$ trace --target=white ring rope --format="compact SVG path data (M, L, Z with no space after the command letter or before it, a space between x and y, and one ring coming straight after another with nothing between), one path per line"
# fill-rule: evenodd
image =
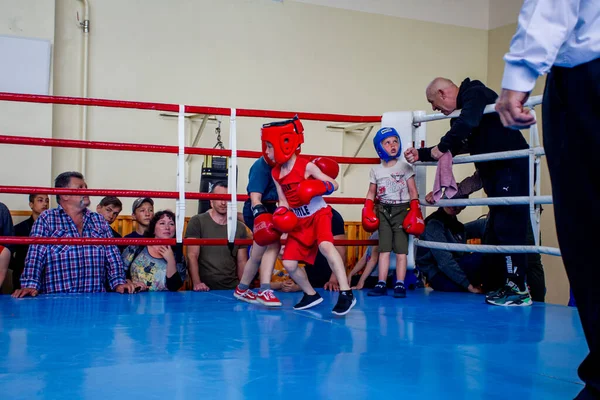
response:
M541 192L540 166L541 162L541 158L531 153L529 157L530 167L530 172L529 176L530 182L535 182L534 184L530 184L530 218L534 240L536 246L540 246L540 231L541 211L541 207L535 203L535 194ZM539 140L538 124L537 123L530 126L530 146L538 147L540 145ZM531 107L530 112L533 117L537 119L535 110Z
M543 147L535 147L533 148L520 150L506 151L475 155L453 157L453 164L462 164L474 162L482 162L491 161L512 159L528 157L533 149L534 156L538 157L546 155ZM438 161L433 161L431 162L416 162L414 166L436 166Z
M429 204L424 199L420 199L420 205L428 207L465 206L529 205L530 213L530 221L534 234L535 246L506 246L451 244L447 243L426 241L415 239L413 245L427 248L451 251L465 251L485 253L535 253L561 256L560 249L539 245L540 209L538 204L552 204L552 196L535 196L541 191L540 162L540 157L545 155L545 151L540 145L538 128L537 123L530 127L530 149L498 152L477 155L459 156L453 158L453 164L459 164L521 158L527 157L529 162L529 196L500 197L471 199L448 199L440 200L434 204ZM420 112L413 112L413 142L419 143L418 139L424 142L423 138L417 138L417 132L424 125L420 123L431 121L453 118L460 116L461 110L457 110L447 116L441 113L427 114ZM533 96L523 105L530 108L535 118L533 107L542 103L542 96ZM432 162L417 162L414 166L437 166L437 161ZM494 103L485 107L484 114L496 112Z
M496 253L500 254L509 253L529 253L536 254L536 253L560 256L560 250L556 248L541 246L531 246L509 245L500 246L490 245L479 245L455 244L427 241L415 239L414 244L420 247L450 251L458 251L480 253Z
M237 136L236 113L236 108L231 108L230 127L230 143L231 153L228 176L228 186L231 196L231 200L228 205L227 212L227 220L228 242L233 243L235 239L237 227Z
M179 104L178 123L178 149L177 172L177 188L179 193L179 197L176 201L176 239L177 243L182 243L185 217L185 157L184 151L185 147L185 105Z
M435 113L424 115L415 115L413 118L413 123L418 124L424 122L439 120L454 118L460 116L461 110L457 110L447 116L441 113ZM526 107L533 107L542 103L543 95L529 97L531 98L523 105ZM495 104L491 104L486 106L484 110L484 114L496 112L495 108Z
M530 205L530 196L515 196L513 197L490 197L470 199L441 199L433 204L427 203L424 198L419 199L422 206L433 207L446 207L469 206L490 206L501 205L499 206L508 205ZM533 196L534 204L552 204L552 196L547 195L545 196Z

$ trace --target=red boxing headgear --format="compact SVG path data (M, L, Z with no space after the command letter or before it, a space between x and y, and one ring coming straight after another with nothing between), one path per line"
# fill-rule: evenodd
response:
M269 165L280 165L288 161L294 154L298 155L300 152L300 145L304 142L303 129L303 125L297 116L292 119L263 125L261 131L261 136L263 157ZM274 162L268 156L266 142L269 142L273 146L275 159Z

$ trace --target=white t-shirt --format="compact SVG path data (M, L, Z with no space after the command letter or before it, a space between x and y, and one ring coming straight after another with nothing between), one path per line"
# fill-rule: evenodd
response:
M384 167L382 163L372 168L370 172L370 183L377 184L376 197L382 204L396 204L410 202L410 197L407 182L408 179L414 176L414 171L413 166L403 161L398 161L393 167Z

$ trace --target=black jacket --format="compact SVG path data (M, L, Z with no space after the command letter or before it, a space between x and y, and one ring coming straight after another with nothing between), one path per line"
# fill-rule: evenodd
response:
M458 259L465 254L462 252L454 252L418 247L416 255L416 267L430 280L441 271L449 278L466 289L469 285L469 280L459 265ZM426 226L425 231L420 239L427 241L460 244L466 244L467 238L465 227L455 216L450 216L441 207L439 209L427 217L425 221Z
M450 120L451 129L441 138L438 148L441 152L450 151L453 156L466 152L472 155L487 153L525 149L530 148L520 131L504 127L497 113L482 114L487 104L494 104L498 96L495 92L487 87L477 80L472 81L468 78L461 83L457 97L457 109L461 110L460 116ZM494 172L500 169L510 167L514 164L513 160L474 163L476 167L480 172L481 179L485 181L494 175ZM433 161L430 148L419 149L419 160L424 161Z

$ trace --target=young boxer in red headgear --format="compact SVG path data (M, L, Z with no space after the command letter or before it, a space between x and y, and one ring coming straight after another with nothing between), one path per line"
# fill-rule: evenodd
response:
M287 233L287 242L282 256L283 264L292 279L302 288L304 295L300 302L293 307L297 310L308 309L322 302L322 298L311 285L304 270L298 267L298 261L304 261L309 264L313 263L319 250L326 258L340 285L340 292L337 303L332 312L337 315L345 315L357 303L349 286L342 258L334 246L331 224L332 214L331 208L325 202L322 196L331 194L339 187L335 179L339 171L339 166L331 160L322 157L310 162L306 159L298 156L301 145L304 141L302 122L296 117L289 120L263 125L261 137L265 154L276 165L271 172L278 192L279 204L273 215L273 225L278 231Z

